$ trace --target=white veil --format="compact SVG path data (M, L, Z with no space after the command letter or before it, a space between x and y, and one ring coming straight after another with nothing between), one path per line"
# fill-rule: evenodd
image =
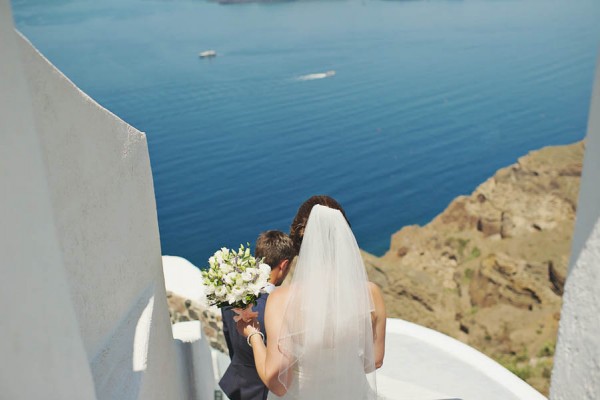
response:
M279 379L287 389L286 399L353 399L360 400L376 398L375 372L371 313L374 309L364 265L356 240L346 220L340 211L316 204L312 209L307 222L298 260L290 286L290 294L284 317L278 346L287 361L286 366L279 371Z

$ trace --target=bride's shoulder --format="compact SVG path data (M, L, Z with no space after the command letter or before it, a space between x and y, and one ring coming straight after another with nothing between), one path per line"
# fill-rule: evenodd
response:
M275 290L272 291L269 295L267 299L267 302L274 303L278 303L288 298L289 296L290 291L290 287L291 286L288 285L284 286L280 286Z
M268 297L266 303L266 309L268 313L281 314L283 309L284 305L289 297L289 286L281 286L271 292Z

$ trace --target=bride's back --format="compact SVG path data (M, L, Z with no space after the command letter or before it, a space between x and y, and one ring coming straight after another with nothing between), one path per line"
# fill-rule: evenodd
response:
M328 398L335 392L334 398L365 399L370 390L365 371L374 371L373 332L371 314L375 309L361 255L354 236L343 214L338 210L316 204L312 209L307 222L295 270L290 284L277 297L280 304L281 326L278 338L278 349L287 363L279 372L280 381L288 384L287 390L293 398L311 399L316 398Z
M329 309L325 303L323 308L315 313L289 309L290 300L295 297L297 301L290 303L308 305L312 303L305 297L310 294L293 284L276 290L277 296L269 299L270 303L277 302L278 309L286 310L281 314L282 324L289 324L281 329L282 334L277 338L279 342L279 350L286 359L285 367L281 369L279 378L281 382L287 382L287 394L282 398L287 399L354 399L359 400L376 398L374 376L367 376L366 371L374 372L374 368L368 367L373 363L372 336L359 334L356 328L357 324L371 324L371 318L359 317L349 309L347 314L335 315L320 312ZM327 317L325 321L311 320L323 317ZM302 326L307 328L301 331L294 328ZM290 321L294 321L293 326L289 326ZM367 344L365 340L372 341Z
M382 363L385 331L385 314L382 297L379 289L368 281L361 254L354 236L339 204L333 208L311 203L309 199L300 209L294 221L291 232L296 235L299 251L296 266L290 284L276 290L270 295L267 303L265 321L268 335L265 373L270 390L285 395L285 399L353 399L360 400L376 398L375 369ZM302 217L310 211L307 218Z

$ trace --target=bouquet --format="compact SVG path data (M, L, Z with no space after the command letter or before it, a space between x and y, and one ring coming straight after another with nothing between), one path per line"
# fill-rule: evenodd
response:
M262 259L257 259L251 255L249 243L246 248L241 244L238 251L228 249L224 247L217 251L209 260L209 267L202 272L206 295L209 305L215 305L220 308L227 307L232 307L239 316L236 320L243 319L247 321L258 314L252 312L252 307L260 296L262 290L268 282L271 269Z

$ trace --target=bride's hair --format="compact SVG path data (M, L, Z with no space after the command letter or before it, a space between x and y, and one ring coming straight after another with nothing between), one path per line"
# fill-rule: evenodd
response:
M349 226L350 224L343 208L336 200L329 196L325 195L315 195L306 200L299 208L290 228L290 233L289 235L293 243L297 255L299 253L302 242L307 221L312 209L316 205L320 205L340 211L348 223Z

